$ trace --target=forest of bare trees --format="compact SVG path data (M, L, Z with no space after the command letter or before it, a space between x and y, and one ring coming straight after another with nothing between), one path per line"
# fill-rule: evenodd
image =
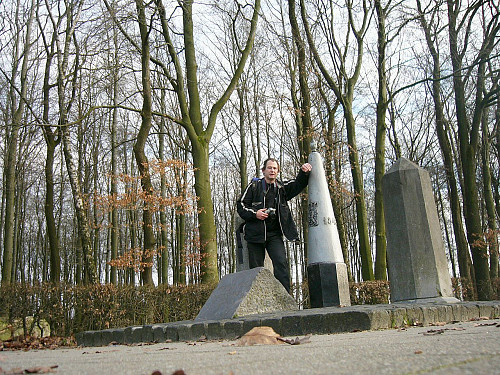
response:
M252 176L259 176L262 161L269 156L281 160L283 180L293 177L309 154L311 140L317 141L323 156L344 256L352 281L387 280L385 224L381 188L382 175L398 157L406 157L430 172L451 274L454 278L473 281L475 297L482 300L494 298L492 280L498 279L498 250L500 207L500 2L496 0L416 0L412 1L380 0L275 0L163 1L7 0L0 2L0 166L2 173L0 216L1 285L44 282L78 284L111 283L116 285L213 283L236 269L235 201ZM298 287L306 277L307 247L304 241L287 244L293 283ZM303 239L307 237L307 196L303 194L291 202Z

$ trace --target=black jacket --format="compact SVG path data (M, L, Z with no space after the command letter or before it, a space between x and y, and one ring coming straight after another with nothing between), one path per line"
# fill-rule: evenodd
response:
M261 220L257 219L256 214L258 210L264 208L264 183L263 179L255 179L247 187L237 202L237 211L239 215L245 222L244 228L245 238L246 242L262 243L266 241L266 220ZM277 181L277 191L276 208L280 227L282 232L288 240L293 241L298 239L298 232L289 208L287 202L301 192L308 185L309 174L300 170L296 178L285 182Z

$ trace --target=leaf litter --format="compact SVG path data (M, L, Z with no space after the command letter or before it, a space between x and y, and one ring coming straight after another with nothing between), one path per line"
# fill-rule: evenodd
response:
M302 338L296 337L295 339L291 339L283 338L270 327L263 326L261 327L254 327L237 341L236 345L239 346L266 345L274 345L281 344L285 343L291 345L297 345L306 343L310 342L310 335L306 336Z

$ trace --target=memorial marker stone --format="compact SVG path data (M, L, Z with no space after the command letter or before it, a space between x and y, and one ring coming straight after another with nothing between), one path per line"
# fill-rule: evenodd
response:
M268 269L261 267L251 269L226 275L221 279L218 285L202 308L195 320L209 320L228 319L255 314L269 313L279 311L299 310L297 304L293 297L290 296L282 285Z
M308 162L313 166L309 176L308 199L309 211L308 252L307 267L311 307L344 306L350 306L349 286L346 266L344 261L336 223L321 156L315 149L316 145L312 144Z
M386 225L388 272L390 284L392 302L437 298L449 302L458 302L453 296L450 276L436 207L430 179L428 172L405 158L399 158L383 177L383 189L384 209Z

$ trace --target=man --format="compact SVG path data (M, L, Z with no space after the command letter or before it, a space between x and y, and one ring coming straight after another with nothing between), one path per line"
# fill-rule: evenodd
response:
M249 261L250 268L260 267L264 266L265 249L273 262L274 276L278 279L288 292L290 292L290 281L288 261L283 240L283 235L290 241L298 240L298 233L289 208L287 202L298 194L307 186L310 172L313 167L308 163L302 165L300 171L295 179L285 182L278 181L279 165L276 159L270 158L264 162L262 170L264 177L260 179L255 179L247 187L237 202L237 211L241 218L245 221L244 232L248 247Z

